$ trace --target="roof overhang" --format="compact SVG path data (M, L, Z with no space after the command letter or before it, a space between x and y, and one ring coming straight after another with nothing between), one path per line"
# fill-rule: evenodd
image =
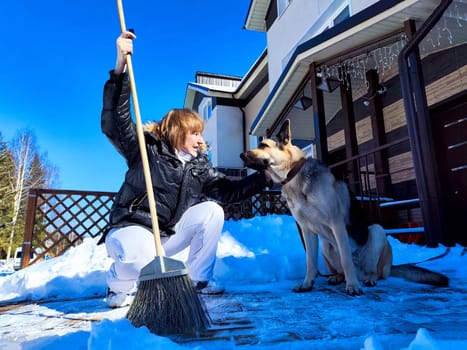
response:
M187 108L193 108L195 100L196 94L199 93L205 96L211 97L215 97L232 98L234 90L220 89L216 86L212 86L204 84L194 83L187 83L187 88L185 96L184 107Z
M245 21L244 28L250 30L264 32L267 30L266 25L266 17L271 1L272 0L251 0L248 12L247 17Z
M274 123L307 75L311 62L321 62L358 47L401 29L406 21L410 19L424 22L431 14L441 1L437 0L388 0L378 2L319 35L298 46L254 121L250 129L252 135L262 136L267 135L268 128Z
M194 108L196 94L201 94L207 97L219 97L239 100L244 99L248 99L254 92L262 82L266 80L268 72L268 61L267 50L264 50L262 54L252 66L240 83L235 89L223 88L218 86L195 83L192 82L187 84L184 105L185 108Z

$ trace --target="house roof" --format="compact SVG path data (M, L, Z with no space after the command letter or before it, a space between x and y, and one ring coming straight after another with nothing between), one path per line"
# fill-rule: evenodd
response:
M439 0L387 0L378 2L317 36L298 46L269 95L260 111L252 124L250 131L251 135L265 136L268 128L272 125L309 72L309 67L312 62L320 62L343 53L394 32L403 28L404 22L410 19L423 23L439 4ZM248 15L252 24L254 15L250 14L260 3L264 4L268 1L253 0Z
M216 97L221 97L235 99L248 99L248 98L266 78L268 73L267 66L267 50L264 50L262 54L252 66L247 73L236 87L231 86L231 87L209 84L204 84L191 82L187 84L187 88L185 96L184 106L187 108L194 108L195 97L198 92L205 96Z

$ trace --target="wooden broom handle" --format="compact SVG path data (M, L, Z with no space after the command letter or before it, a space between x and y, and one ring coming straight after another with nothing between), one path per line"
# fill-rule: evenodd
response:
M135 115L137 136L141 155L145 181L149 207L150 211L152 226L155 240L156 252L157 256L161 256L164 255L160 236L160 232L157 217L156 205L153 186L152 185L151 176L143 129L137 95L131 56L131 54L126 54L126 62L130 81L131 93ZM126 32L126 28L123 10L122 0L117 0L118 12L119 12L120 24L122 33Z

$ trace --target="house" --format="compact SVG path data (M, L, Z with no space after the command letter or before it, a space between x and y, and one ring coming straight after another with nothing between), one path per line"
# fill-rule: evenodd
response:
M188 84L184 102L184 106L198 111L205 121L205 129L203 135L209 148L209 155L214 166L233 178L246 175L246 170L239 156L243 151L252 145L256 145L256 137L250 139L247 131L253 120L253 116L257 115L268 93L267 68L267 56L265 51L243 78L200 72L196 72L196 81ZM221 140L223 147L218 147Z
M312 1L302 0L252 0L245 21L245 29L265 32L267 36L267 49L237 86L228 91L212 85L202 83L189 85L184 106L199 109L206 98L212 99L211 113L216 119L207 123L208 138L212 140L214 165L219 167L242 166L225 157L237 156L240 150L255 146L256 138L273 136L286 118L291 120L294 143L302 145L314 144L316 155L330 166L335 176L346 181L359 198L368 215L382 222L389 232L423 232L427 245L467 243L467 49L467 3L459 0L389 0L379 1L357 0ZM216 132L225 140L237 142L234 154L221 154L216 142ZM236 124L235 133L222 133L226 118L233 118Z
M252 0L245 21L245 29L263 31L267 36L267 47L243 78L209 73L197 72L195 82L188 84L184 106L197 110L206 120L205 137L210 146L213 165L234 178L247 173L237 156L244 150L256 146L258 138L274 136L284 119L290 119L295 143L327 163L335 175L347 182L358 197L368 217L380 221L389 234L408 232L421 236L428 246L461 244L467 246L467 15L467 3L463 0L386 0L377 2L365 0ZM42 189L30 189L21 262L23 267L41 259L60 254L86 237L96 237L103 232L115 193ZM284 211L283 207L274 204L262 209ZM30 261L31 253L38 258Z

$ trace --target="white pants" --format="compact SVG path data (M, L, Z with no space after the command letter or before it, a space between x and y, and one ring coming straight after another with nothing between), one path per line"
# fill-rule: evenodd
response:
M207 281L212 279L218 243L224 222L224 212L221 206L214 202L206 201L191 207L184 213L180 220L175 226L175 234L169 237L161 237L163 248L165 252L165 256L170 257L190 246L186 264L191 279L195 281ZM112 229L107 236L105 242L108 255L114 260L107 275L107 283L110 289L115 292L129 292L134 288L141 269L155 258L156 253L153 233L142 226L134 225L116 229Z

